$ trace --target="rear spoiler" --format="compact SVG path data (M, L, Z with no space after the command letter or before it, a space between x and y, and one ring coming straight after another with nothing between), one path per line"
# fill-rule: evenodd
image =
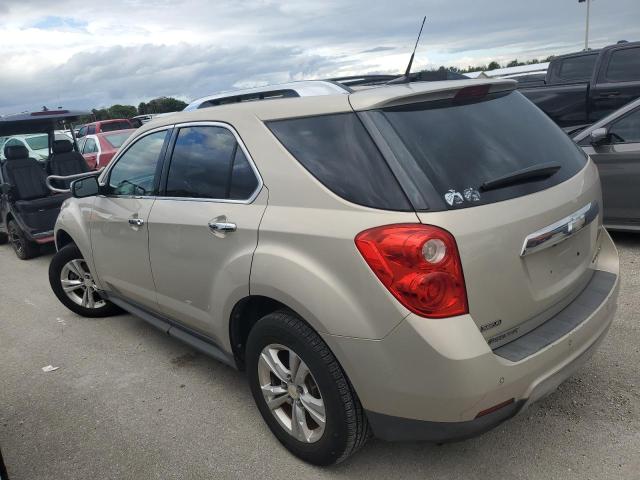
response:
M466 92L471 96L478 97L485 94L513 91L516 87L518 82L508 79L498 79L494 80L458 80L435 82L420 82L376 88L352 93L349 98L353 109L357 111L392 107L414 103L452 99Z

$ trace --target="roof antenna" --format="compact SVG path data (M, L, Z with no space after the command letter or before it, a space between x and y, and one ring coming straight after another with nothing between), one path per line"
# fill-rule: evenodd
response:
M393 84L410 83L410 78L411 70L416 50L420 40L421 34L423 30L424 25L426 21L426 16L424 16L423 19L416 42L404 75L388 82L388 84Z

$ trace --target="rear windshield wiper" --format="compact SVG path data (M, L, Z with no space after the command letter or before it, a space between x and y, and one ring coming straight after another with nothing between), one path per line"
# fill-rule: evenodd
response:
M561 169L561 165L557 163L544 163L515 171L492 180L488 180L481 184L480 190L487 191L501 188L521 183L544 179L551 176Z

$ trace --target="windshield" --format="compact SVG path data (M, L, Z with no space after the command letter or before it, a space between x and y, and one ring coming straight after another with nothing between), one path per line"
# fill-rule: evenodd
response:
M105 135L104 137L111 146L116 149L120 147L131 134L132 132L127 131L127 132Z
M26 137L25 140L29 147L33 150L48 149L48 134L42 134L44 135L39 135L31 137Z
M482 101L460 104L452 100L435 101L401 106L374 112L372 117L382 132L401 163L420 191L435 191L448 208L462 208L505 200L547 189L572 177L586 164L586 155L540 110L518 92L487 95ZM549 163L557 164L561 167L548 178L539 178L489 191L482 191L482 184L521 170Z

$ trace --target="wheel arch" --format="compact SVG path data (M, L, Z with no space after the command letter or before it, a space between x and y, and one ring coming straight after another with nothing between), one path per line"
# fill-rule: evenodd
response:
M75 243L71 235L67 233L64 229L60 229L56 232L55 239L56 250L59 250L66 246L70 244Z
M293 309L284 303L271 297L260 295L249 295L236 302L231 312L229 323L229 339L234 358L238 369L244 370L245 364L245 349L247 340L253 327L260 319L269 314L279 310L286 310L294 314L307 324L313 329L313 326L308 323L304 318Z

